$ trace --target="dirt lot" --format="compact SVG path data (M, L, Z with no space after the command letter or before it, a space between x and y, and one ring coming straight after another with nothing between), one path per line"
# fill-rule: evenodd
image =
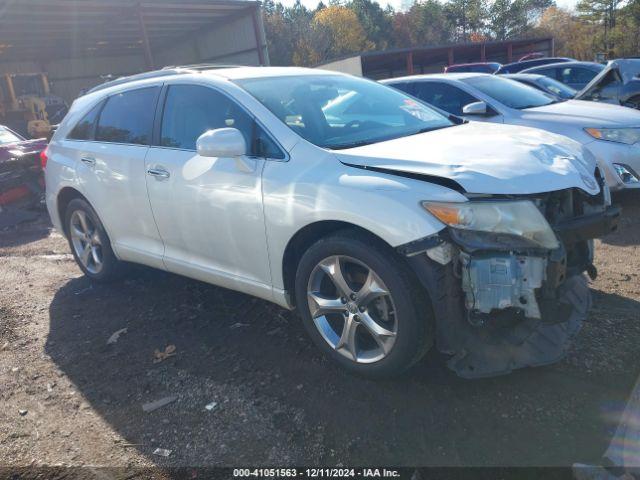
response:
M447 370L441 357L433 353L407 375L394 381L372 382L348 375L323 359L308 340L295 316L263 301L161 272L139 268L125 281L107 286L93 285L79 274L63 237L51 230L45 218L0 233L0 465L205 466L230 465L366 465L562 465L597 461L609 442L624 403L640 372L640 195L618 198L626 209L620 231L597 244L598 279L592 284L595 305L572 353L561 363L551 367L523 370L504 377L473 381L459 379ZM175 395L177 399L153 412L143 413L142 404ZM175 356L154 364L154 350L162 350L175 344ZM115 344L106 344L112 333L126 328ZM152 454L157 447L172 450L167 458ZM211 411L204 406L217 402Z

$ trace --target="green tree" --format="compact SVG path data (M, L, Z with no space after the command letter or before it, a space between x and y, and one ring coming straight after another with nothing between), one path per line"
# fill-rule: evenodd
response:
M495 40L503 40L523 36L529 32L539 20L543 12L548 8L554 4L553 0L496 0L488 7L487 24L489 33Z
M392 19L393 11L385 10L381 8L380 4L371 0L351 0L345 6L355 12L368 40L373 47L380 50L388 48L390 44L392 28Z
M585 20L593 24L598 26L598 33L596 37L597 47L601 49L610 56L614 56L615 44L615 37L612 33L616 27L616 23L619 7L623 4L624 0L582 0L577 4L577 9L581 17Z
M445 4L445 9L450 22L454 26L455 32L454 41L468 42L472 33L482 32L485 26L487 14L487 4L486 0L450 0Z
M349 53L359 52L373 47L372 43L368 41L364 30L360 22L356 13L352 10L344 6L331 5L315 13L312 22L312 28L325 31L329 34L332 40L330 50L331 56L336 57Z

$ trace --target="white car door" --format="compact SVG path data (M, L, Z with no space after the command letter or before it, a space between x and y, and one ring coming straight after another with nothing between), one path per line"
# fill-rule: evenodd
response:
M151 138L154 112L161 87L140 88L112 95L95 107L78 124L63 143L75 157L77 179L81 190L98 214L109 236L114 250L120 259L142 263L158 268L163 268L162 257L164 247L153 218L146 191L145 158Z
M266 159L248 155L237 158L203 157L196 154L196 139L208 130L229 127L237 128L245 137L249 154L252 148L251 140L258 127L254 120L232 99L214 88L202 85L173 84L167 87L161 116L155 125L159 133L146 158L147 188L155 220L165 245L164 263L170 271L263 297L271 295L271 282L262 201L262 170Z

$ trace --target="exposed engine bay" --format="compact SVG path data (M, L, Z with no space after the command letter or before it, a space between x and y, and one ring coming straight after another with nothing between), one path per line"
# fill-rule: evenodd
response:
M479 233L449 227L432 237L400 247L400 251L405 254L432 298L432 307L436 322L435 344L440 351L452 355L448 365L462 377L480 377L507 373L517 368L554 363L564 356L572 338L579 330L590 305L591 299L585 272L593 279L597 274L593 261L593 239L615 230L620 213L619 208L611 206L610 194L597 170L596 178L601 187L599 195L590 195L576 188L524 197L533 203L544 216L558 240L554 249L533 248L512 235ZM523 196L501 196L502 199L521 200ZM496 196L482 195L481 199L495 200Z

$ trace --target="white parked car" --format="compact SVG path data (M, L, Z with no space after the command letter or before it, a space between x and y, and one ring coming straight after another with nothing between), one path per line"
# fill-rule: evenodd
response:
M520 367L551 363L561 358L591 303L583 272L594 274L592 239L615 228L619 211L613 207L593 155L569 139L530 128L473 123L461 124L396 90L371 81L335 73L304 69L243 67L213 70L173 69L109 82L76 100L45 153L47 204L53 224L66 236L80 268L90 279L101 281L115 278L125 262L140 263L237 290L298 310L312 339L327 355L354 372L374 377L395 374L413 365L433 344L451 356L450 367L464 377L505 373ZM329 121L322 108L342 96L358 97L346 120L333 108Z
M640 188L640 111L619 106L579 100L561 100L513 80L499 76L481 74L461 74L423 75L391 79L383 82L453 114L472 120L534 127L566 136L584 145L595 155L603 169L608 185L612 190Z

